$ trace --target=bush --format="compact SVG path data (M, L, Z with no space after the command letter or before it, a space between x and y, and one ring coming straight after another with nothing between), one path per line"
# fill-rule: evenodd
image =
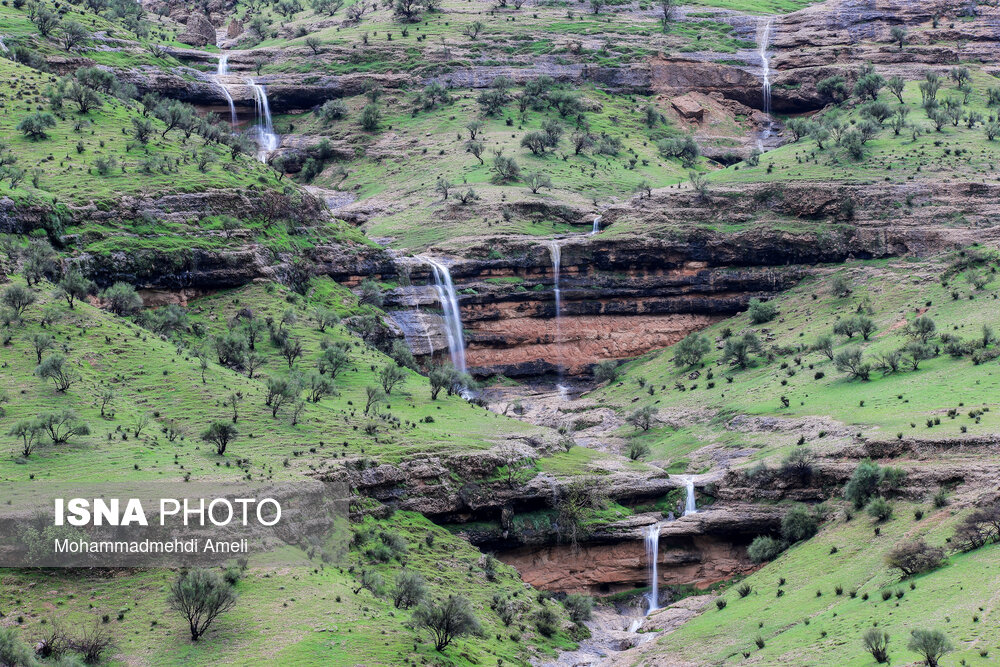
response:
M482 631L480 625L473 612L470 602L462 596L450 595L443 602L426 601L420 605L412 617L417 625L430 630L435 638L435 649L442 652L455 638L464 635L481 635Z
M615 381L618 377L619 370L617 361L612 360L606 360L595 364L593 371L595 381L599 383L610 383Z
M753 324L761 324L769 322L775 318L778 314L778 307L772 302L763 302L758 299L752 299L749 303L748 314Z
M748 556L754 564L758 564L776 559L784 550L788 546L783 542L768 536L757 536L752 542L747 550Z
M794 507L786 513L781 522L781 533L785 541L792 543L807 539L815 535L818 529L818 524L814 515L803 505L799 504Z
M710 351L711 347L709 340L700 334L696 333L691 333L674 346L674 364L679 368L694 366L700 363L704 355Z
M571 621L578 624L591 619L594 602L592 597L580 594L571 594L566 597L563 603L567 610Z
M944 551L940 548L928 546L923 540L901 544L892 549L885 557L886 564L890 567L901 570L904 576L910 576L937 568L944 559Z
M558 630L559 626L557 614L548 606L543 606L535 615L534 620L537 628L540 634L546 637L552 637Z
M335 121L340 120L346 117L348 113L347 107L343 101L339 100L329 100L319 107L315 113L324 125L328 125Z
M844 494L845 498L853 503L856 509L861 509L877 492L883 478L882 468L871 461L863 461L857 467L845 487Z
M893 510L889 502L880 496L870 501L866 508L866 512L874 519L879 522L884 522L888 520L892 517Z
M192 641L197 641L208 629L213 621L221 614L234 607L238 596L217 572L202 569L196 569L182 572L171 587L168 596L168 603L170 608L180 612L187 620Z
M878 663L888 663L888 652L889 634L886 632L877 628L870 628L864 634L862 639L866 651L868 651Z
M117 282L99 294L101 299L106 302L108 310L119 316L131 315L137 311L142 307L143 303L136 290L130 284L123 282Z
M953 646L944 633L937 630L913 630L907 648L923 656L925 663L929 667L938 667L940 657L953 650Z

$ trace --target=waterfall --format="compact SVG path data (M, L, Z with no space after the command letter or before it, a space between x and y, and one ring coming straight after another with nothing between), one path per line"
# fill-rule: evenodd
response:
M658 552L661 523L657 523L647 527L644 538L648 567L650 578L650 590L647 599L648 600L647 615L658 609L659 598L658 591Z
M251 79L247 79L247 84L253 92L255 101L256 122L254 130L256 140L260 150L258 156L262 162L266 162L267 154L277 149L279 144L279 136L274 132L271 114L265 87L255 82Z
M229 107L231 127L235 130L237 124L237 120L234 101L225 84L221 80L221 76L228 76L228 53L223 53L219 58L215 82L223 93Z
M593 226L592 230L590 234L592 236L598 234L600 231L600 223L603 216L596 216L593 221Z
M683 476L679 478L684 482L686 490L686 498L684 511L683 515L686 516L697 513L696 500L694 484L694 478L690 476Z
M770 57L768 51L773 35L773 27L774 21L773 17L761 17L762 24L758 26L757 37L758 55L760 59L762 68L762 88L763 110L767 118L767 124L758 138L758 149L763 150L763 140L769 138L772 132L771 107L771 80Z
M461 319L461 314L455 289L448 268L438 261L424 256L423 260L432 268L434 280L434 287L443 311L445 322L445 330L452 364L461 373L466 373L465 347Z
M561 258L561 248L558 241L553 240L546 243L549 251L553 268L555 313L556 330L557 364L559 382L557 386L560 397L564 400L568 399L567 388L562 384L563 372L561 321L561 297L560 280Z

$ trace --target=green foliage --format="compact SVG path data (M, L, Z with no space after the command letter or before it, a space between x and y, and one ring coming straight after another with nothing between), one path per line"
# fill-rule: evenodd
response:
M674 348L674 364L679 368L690 367L699 364L704 356L711 350L711 344L706 337L694 331L676 344Z
M803 505L799 504L791 508L784 516L781 523L781 531L783 539L787 542L794 543L812 537L818 530L818 523L815 516Z
M939 630L914 629L911 633L907 646L908 649L919 654L923 657L927 667L937 667L941 658L955 649L945 634Z
M217 572L198 568L181 572L168 591L168 604L170 608L181 613L188 622L191 640L196 642L206 632L217 617L233 608L237 600L237 595Z
M756 536L747 549L747 554L752 562L758 564L773 560L779 556L787 547L786 543L769 536Z

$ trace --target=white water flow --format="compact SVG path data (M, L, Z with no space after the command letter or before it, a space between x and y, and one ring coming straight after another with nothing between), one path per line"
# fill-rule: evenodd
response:
M773 35L774 22L772 17L762 17L762 23L758 26L757 37L758 54L761 62L762 70L762 88L763 110L767 118L767 124L758 138L758 149L763 150L763 140L769 138L772 132L771 107L771 80L770 55L768 51Z
M219 59L215 80L216 84L223 93L229 107L231 127L235 130L237 123L237 119L234 101L225 84L222 82L221 77L228 75L228 54L223 53Z
M659 598L658 591L658 552L661 523L657 523L647 527L644 538L647 561L650 578L650 590L647 597L648 605L646 613L647 615L658 609Z
M254 136L259 148L258 158L263 162L267 160L267 155L278 148L280 137L274 131L271 114L265 87L255 82L251 79L247 79L247 85L251 88L254 95L256 120L254 130Z
M694 485L694 479L691 477L684 477L683 479L686 489L686 499L685 503L684 516L692 515L697 513L696 501Z
M465 356L465 347L459 306L456 292L448 268L435 259L424 257L424 261L432 268L434 280L434 287L443 311L445 322L445 331L452 365L463 374L467 372Z
M598 234L600 231L600 223L603 216L596 216L593 221L593 226L592 230L590 234L592 236Z
M560 396L563 401L568 399L567 387L562 384L563 374L563 365L561 323L561 295L560 282L561 260L561 248L558 241L554 240L546 243L549 250L553 268L555 315L556 329L557 365L559 381L557 387Z

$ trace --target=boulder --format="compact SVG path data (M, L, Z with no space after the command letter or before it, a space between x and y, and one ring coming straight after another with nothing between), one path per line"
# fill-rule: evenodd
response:
M685 119L701 122L704 118L705 110L703 106L695 99L689 93L672 99L671 102L672 107Z
M216 45L216 30L206 16L199 14L191 14L188 18L185 31L177 37L177 41L196 47L202 47L208 45Z

